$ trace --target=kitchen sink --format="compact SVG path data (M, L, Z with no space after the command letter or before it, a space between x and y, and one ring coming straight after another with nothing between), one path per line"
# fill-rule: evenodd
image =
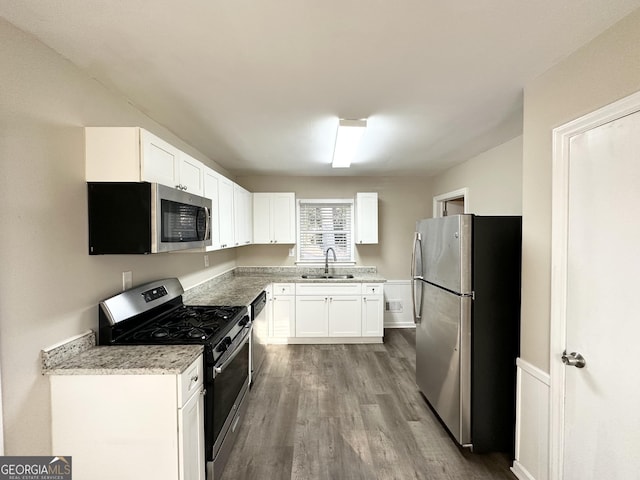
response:
M304 279L351 279L355 276L351 274L337 275L319 274L321 275L315 274L303 274L301 277Z

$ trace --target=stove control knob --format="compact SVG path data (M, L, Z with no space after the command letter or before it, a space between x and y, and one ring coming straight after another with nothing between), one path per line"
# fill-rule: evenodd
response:
M246 316L242 318L239 323L240 326L243 327L249 322L249 318L250 317Z
M232 341L230 337L225 337L220 343L216 349L219 352L223 352L227 350Z

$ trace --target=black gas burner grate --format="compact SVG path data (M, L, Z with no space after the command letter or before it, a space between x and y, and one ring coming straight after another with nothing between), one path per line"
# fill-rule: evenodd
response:
M238 317L242 313L243 307L193 306L183 306L160 318L155 319L125 334L119 338L119 342L126 343L151 343L160 344L165 343L169 344L190 343L215 343L227 325Z

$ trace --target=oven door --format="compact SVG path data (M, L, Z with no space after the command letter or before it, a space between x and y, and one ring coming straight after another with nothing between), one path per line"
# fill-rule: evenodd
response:
M205 417L207 424L205 430L208 461L214 460L223 449L229 449L233 442L233 435L240 419L239 414L248 387L249 377L249 356L250 346L249 341L252 329L250 322L236 337L223 355L209 371L210 384L207 388L206 412Z

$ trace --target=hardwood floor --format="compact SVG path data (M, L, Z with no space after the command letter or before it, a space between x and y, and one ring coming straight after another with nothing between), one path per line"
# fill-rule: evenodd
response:
M386 329L384 345L272 345L267 347L267 354L262 370L251 391L248 412L240 427L239 435L221 480L250 479L341 480L345 479L454 480L515 479L509 470L509 456L500 454L477 455L459 448L449 436L429 408L415 386L415 332L410 329Z

